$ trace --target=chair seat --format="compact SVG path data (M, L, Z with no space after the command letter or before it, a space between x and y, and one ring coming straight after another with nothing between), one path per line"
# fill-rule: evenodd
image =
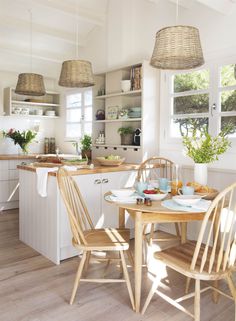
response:
M130 234L130 230L128 229L124 229L105 228L103 229L95 229L87 230L84 232L84 236L87 243L86 245L76 244L74 245L80 249L93 250L100 250L115 251L126 250L129 248Z
M198 257L194 271L190 269L191 264L196 245L196 241L187 241L186 243L173 247L167 249L160 252L155 252L154 255L155 258L164 262L168 266L172 268L178 272L183 274L189 277L204 280L210 280L208 279L214 280L221 279L224 273L220 269L220 272L211 272L211 275L206 271L208 271L209 261L206 261L204 268L204 271L200 272L200 265L202 261L202 257L205 247L204 245L201 245L200 253L199 253ZM210 254L212 249L210 246L208 250ZM217 258L217 253L216 256ZM213 269L214 271L214 266Z

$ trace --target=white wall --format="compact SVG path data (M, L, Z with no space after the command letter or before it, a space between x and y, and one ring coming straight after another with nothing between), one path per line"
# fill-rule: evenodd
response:
M39 132L36 139L39 142L31 144L29 150L35 153L43 152L43 143L44 137L55 137L55 120L51 119L42 120L38 118L39 119L29 119L25 118L4 116L3 101L3 89L6 87L10 87L15 88L18 76L18 74L13 72L8 72L0 71L0 130L8 130L12 128L23 130L29 129L34 130L39 127ZM13 154L18 154L18 147L14 145L13 141L10 139L0 138L0 154L10 153ZM47 90L55 91L57 87L53 79L45 79L45 86Z

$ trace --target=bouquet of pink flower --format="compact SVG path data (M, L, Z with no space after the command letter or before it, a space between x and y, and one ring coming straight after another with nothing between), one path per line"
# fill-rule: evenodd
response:
M3 136L7 138L11 138L14 142L15 146L17 144L20 146L24 153L27 153L29 144L33 141L37 134L36 132L30 130L26 130L21 132L12 128L7 132L3 131Z

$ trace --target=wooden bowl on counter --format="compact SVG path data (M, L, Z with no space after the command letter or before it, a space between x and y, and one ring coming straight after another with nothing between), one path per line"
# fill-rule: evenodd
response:
M118 166L122 164L125 160L125 158L113 159L107 159L104 157L96 157L96 159L99 163L100 165L105 166Z

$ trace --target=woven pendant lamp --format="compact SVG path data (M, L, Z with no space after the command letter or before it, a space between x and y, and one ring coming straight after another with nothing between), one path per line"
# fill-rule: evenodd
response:
M92 70L92 66L90 62L89 61L81 60L69 60L63 62L59 81L59 85L65 87L76 88L89 87L94 85L95 84Z
M156 40L150 64L155 67L160 69L179 70L190 69L198 67L204 64L204 59L200 39L199 32L197 28L191 26L177 25L164 28L158 31L156 35Z
M46 91L45 90L43 79L43 76L39 74L29 73L21 73L20 75L19 73L17 85L15 91L18 94L22 95L39 96L45 95Z
M63 62L60 76L58 84L61 86L65 87L74 88L78 88L89 87L95 85L94 77L93 74L92 70L92 66L90 62L85 60L79 60L78 57L78 48L79 44L78 39L78 0L76 0L76 22L75 43L76 55L76 59L72 60L68 60Z
M43 76L39 74L32 73L32 14L31 10L29 10L30 18L30 69L31 73L22 73L18 75L18 79L17 84L15 91L16 94L23 95L38 96L42 96L46 94L44 83Z

